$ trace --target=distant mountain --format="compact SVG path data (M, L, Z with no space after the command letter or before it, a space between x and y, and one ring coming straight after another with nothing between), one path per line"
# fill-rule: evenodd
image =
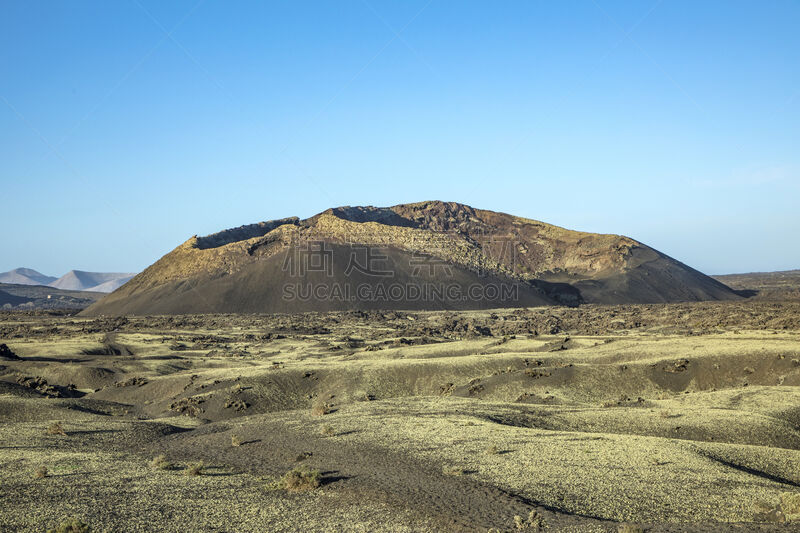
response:
M758 272L720 275L712 276L717 280L729 286L742 295L762 300L800 300L800 269L795 270L768 272Z
M109 293L113 292L135 276L136 275L130 274L126 274L124 277L113 279L97 285L87 290L96 292Z
M135 275L131 273L106 273L90 272L75 270L71 270L67 274L48 284L51 287L67 290L74 290L100 292L112 292L121 286Z
M433 201L387 207L335 207L303 221L295 217L243 226L203 237L193 236L123 286L84 311L83 315L286 312L385 309L470 309L590 303L619 304L741 299L731 288L629 237L572 231L538 221L447 202Z
M26 285L47 285L57 280L57 277L48 276L29 268L18 268L8 272L0 273L0 283L4 283Z
M131 273L103 273L72 270L60 278L48 276L29 268L18 268L8 272L0 273L0 283L20 285L37 285L72 291L87 291L108 293L112 292L123 285L135 275Z

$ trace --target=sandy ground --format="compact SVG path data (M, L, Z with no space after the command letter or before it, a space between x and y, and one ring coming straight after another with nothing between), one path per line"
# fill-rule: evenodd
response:
M99 531L533 531L541 528L554 531L640 531L800 531L797 500L800 489L800 303L740 302L736 303L522 309L472 312L350 313L257 316L225 315L96 319L7 313L0 319L0 401L0 531L45 531L74 516ZM320 471L321 486L300 494L274 488L275 479L298 466ZM162 453L173 467L161 470L149 463ZM185 475L197 460L206 465L198 476Z

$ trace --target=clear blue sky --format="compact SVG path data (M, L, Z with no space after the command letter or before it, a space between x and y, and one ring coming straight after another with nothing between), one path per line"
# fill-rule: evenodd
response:
M800 268L800 1L524 1L482 2L369 0L257 2L119 0L83 1L4 0L0 2L0 189L2 196L0 271L24 265L57 276L68 270L139 271L191 236L252 222L294 215L306 217L335 205L386 205L430 199L452 200L587 231L627 234L707 273Z

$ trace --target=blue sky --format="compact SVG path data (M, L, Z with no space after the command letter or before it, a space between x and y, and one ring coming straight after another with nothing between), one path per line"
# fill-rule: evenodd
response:
M336 205L386 205L430 199L452 200L587 231L627 234L707 273L800 268L800 2L644 1L489 2L344 0L335 2L109 1L4 1L0 2L0 188L3 200L0 271L24 265L57 276L68 270L139 271L191 236L252 222L294 215L306 217Z

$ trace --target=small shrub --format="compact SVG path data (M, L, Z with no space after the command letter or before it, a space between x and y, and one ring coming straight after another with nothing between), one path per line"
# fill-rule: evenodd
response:
M60 422L53 422L47 429L47 434L52 435L56 435L67 436L67 434L63 428Z
M329 414L332 412L332 407L328 404L324 402L315 403L312 407L311 414L314 416L321 416Z
M312 452L305 451L296 456L295 458L295 462L300 462L304 461L308 459L313 455Z
M321 474L319 470L314 470L298 467L286 473L277 481L269 484L267 488L271 490L284 490L288 492L293 492L297 493L310 491L320 486L321 482Z
M224 408L229 409L227 408L232 408L236 411L241 412L246 410L250 405L246 402L240 399L236 399L230 398L224 403Z
M529 527L536 529L542 529L546 527L546 523L543 516L535 510L533 510L529 513L528 520Z
M204 461L197 461L199 462L190 463L184 471L184 475L189 476L198 476L203 474L205 467Z
M38 467L34 475L35 479L42 479L48 477L49 473L48 468L45 466L41 466L39 467Z
M445 475L460 476L464 474L465 472L462 468L454 466L449 466L445 465L442 470Z
M335 435L335 431L333 427L330 425L325 425L321 427L320 432L323 436L329 436L327 437L333 436Z
M495 445L491 445L491 446L487 448L486 453L492 455L496 455L500 453L500 449Z
M618 533L643 533L644 530L639 526L632 524L620 524L617 529Z
M517 530L540 530L546 527L545 519L535 510L531 510L528 516L527 520L518 515L514 516L514 523Z
M168 461L165 455L161 454L152 459L150 463L150 467L156 468L160 470L169 470L173 468L173 464Z
M242 441L241 440L238 436L232 434L231 439L231 446L236 447L238 447L242 445Z
M69 519L64 521L56 527L48 529L46 533L87 533L91 532L91 527L77 519Z

